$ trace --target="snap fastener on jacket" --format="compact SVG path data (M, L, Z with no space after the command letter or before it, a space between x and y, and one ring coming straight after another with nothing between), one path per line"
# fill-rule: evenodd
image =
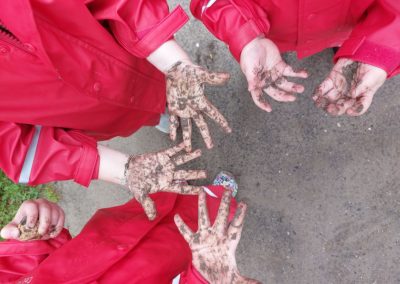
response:
M96 92L100 92L101 90L101 83L97 82L93 84L93 90Z
M308 15L307 18L309 20L313 20L316 16L316 14L314 13L312 13Z
M117 245L117 250L122 251L123 251L127 250L129 246L125 244L119 244L121 245Z
M0 45L0 54L4 54L9 52L10 50L10 48L6 46Z
M23 44L24 48L26 48L28 51L33 52L37 49L31 44L29 43L25 43Z

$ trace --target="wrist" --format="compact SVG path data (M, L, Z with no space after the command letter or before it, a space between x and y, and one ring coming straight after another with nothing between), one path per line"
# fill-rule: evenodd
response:
M104 181L106 181L121 185L126 185L125 169L128 162L129 156L123 153L104 146L102 145L98 145L98 150L100 159L99 172L98 178Z
M187 54L180 46L175 40L170 40L162 44L158 49L157 49L146 58L152 64L159 70L165 74L175 64L180 61L191 61Z
M260 40L265 39L264 35L259 35L245 45L242 49L240 55L240 63L246 57L248 52L259 45Z

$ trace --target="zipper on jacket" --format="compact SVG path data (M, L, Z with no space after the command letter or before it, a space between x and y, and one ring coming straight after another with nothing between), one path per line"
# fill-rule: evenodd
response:
M0 18L0 41L3 41L25 51L26 52L31 53L23 43L7 28L4 24Z

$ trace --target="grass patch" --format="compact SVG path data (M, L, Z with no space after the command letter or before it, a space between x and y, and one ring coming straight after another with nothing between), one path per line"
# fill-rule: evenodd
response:
M60 198L53 185L49 184L32 187L18 184L14 184L11 180L8 179L2 171L0 171L0 229L9 222L11 221L22 202L29 199L45 198L53 202L58 202Z

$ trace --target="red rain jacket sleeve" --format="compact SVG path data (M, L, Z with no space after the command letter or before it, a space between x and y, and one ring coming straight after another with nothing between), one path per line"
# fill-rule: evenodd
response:
M182 8L179 6L169 14L167 0L88 0L88 7L96 19L106 21L120 45L137 57L146 58L162 44L173 37L174 34L188 21L188 17Z
M60 128L46 127L36 127L31 125L19 124L8 122L0 122L0 139L1 143L0 158L0 168L4 171L7 176L15 182L23 182L33 185L53 181L73 179L76 182L84 186L88 186L91 180L97 178L98 174L99 161L99 157L97 149L97 142L92 138L87 136L76 130L65 130Z
M357 24L348 40L345 41L335 57L336 60L341 57L345 57L357 61L363 62L384 69L388 74L388 78L400 73L400 0L375 0L365 13L363 20Z
M226 43L235 59L238 61L240 60L240 53L245 45L258 36L267 34L270 26L267 15L264 10L259 7L256 3L246 0L218 0L209 5L207 5L213 1L207 0L192 0L190 7L192 13L197 19L201 20L211 33L212 33L219 39Z

